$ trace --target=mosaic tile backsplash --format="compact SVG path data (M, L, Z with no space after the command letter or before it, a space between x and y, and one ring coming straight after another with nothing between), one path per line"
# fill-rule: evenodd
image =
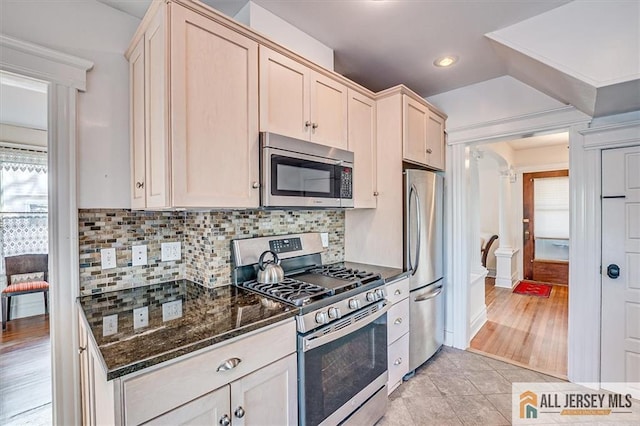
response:
M256 210L196 212L160 212L94 209L79 211L80 281L80 290L82 295L99 293L160 283L185 278L208 287L224 286L231 283L231 239L309 232L329 232L329 247L322 257L325 264L344 260L344 212L335 210L287 211ZM182 257L180 261L161 262L161 242L182 242ZM101 270L100 249L116 247L117 268ZM132 266L132 245L146 245L148 262L146 266Z

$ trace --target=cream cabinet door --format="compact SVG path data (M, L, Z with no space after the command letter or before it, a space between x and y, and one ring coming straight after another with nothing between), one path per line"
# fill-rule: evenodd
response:
M166 25L166 9L162 7L155 16L146 31L144 38L145 88L145 180L144 184L147 208L161 208L170 206L170 181L168 127L168 91L166 75L168 67L168 61Z
M377 174L376 165L377 161L376 142L376 101L356 91L349 89L348 94L348 149L354 153L354 208L375 208L377 203Z
M146 206L145 183L145 76L144 39L141 39L134 49L129 60L130 94L130 126L131 190L131 207L134 209L144 209Z
M311 130L309 81L311 77L311 70L305 66L291 59L264 46L260 46L260 131L267 131L300 139L309 140Z
M292 354L284 358L258 370L236 381L231 383L231 408L234 426L252 425L271 426L288 426L297 425L298 413L297 394L297 367L296 354Z
M348 144L348 91L346 86L326 76L316 72L312 72L311 85L311 110L311 141L320 144L347 150Z
M403 157L405 161L426 165L427 161L426 143L427 137L427 125L429 112L426 106L403 94Z
M426 145L427 161L427 165L435 169L444 170L445 166L445 142L444 138L445 124L445 120L441 117L429 110L427 125L427 140Z
M148 425L181 425L191 425L195 426L202 425L224 425L226 420L231 421L230 410L230 395L229 386L227 385L183 405L153 419L143 424Z
M173 207L227 207L250 208L259 207L258 172L258 46L256 42L201 15L172 4L171 32L171 49L172 153Z

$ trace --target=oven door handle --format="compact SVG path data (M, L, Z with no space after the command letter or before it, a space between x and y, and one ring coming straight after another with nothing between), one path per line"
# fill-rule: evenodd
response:
M353 323L335 332L331 332L323 335L317 332L310 336L303 338L303 352L311 350L323 345L334 341L346 335L364 327L372 323L385 314L390 308L390 304L385 302L385 305L378 311L362 320ZM319 335L319 337L314 337L314 335Z

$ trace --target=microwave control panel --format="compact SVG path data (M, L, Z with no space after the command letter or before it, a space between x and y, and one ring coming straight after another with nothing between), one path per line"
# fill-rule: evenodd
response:
M341 177L340 181L341 185L340 190L340 198L352 199L352 168L348 167L343 167L341 170Z

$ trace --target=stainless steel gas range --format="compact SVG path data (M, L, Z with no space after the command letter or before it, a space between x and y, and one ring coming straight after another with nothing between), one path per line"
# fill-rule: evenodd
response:
M319 233L308 233L280 236L233 240L234 278L235 284L263 295L267 304L272 299L285 303L297 309L299 406L299 423L304 426L347 424L360 425L373 424L385 414L387 402L387 312L389 305L385 299L384 282L379 274L346 268L342 263L322 265L320 252L324 251ZM276 255L285 276L277 282L265 282L261 258L267 250Z

